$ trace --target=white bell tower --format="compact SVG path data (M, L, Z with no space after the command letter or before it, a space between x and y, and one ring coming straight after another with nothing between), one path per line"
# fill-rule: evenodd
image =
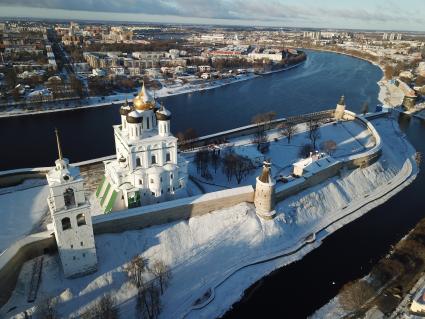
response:
M50 190L50 194L47 200L53 223L54 232L59 253L65 277L75 277L96 271L97 267L97 258L89 203L85 198L83 182L78 168L70 166L68 159L62 157L62 153L59 138L58 131L55 130L59 155L59 159L55 161L55 168L51 169L46 175Z

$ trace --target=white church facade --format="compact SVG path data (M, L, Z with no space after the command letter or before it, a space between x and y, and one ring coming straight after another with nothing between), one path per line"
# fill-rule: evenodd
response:
M62 157L59 139L57 131L56 133L59 155L59 159L55 161L55 167L49 171L46 175L50 191L47 201L51 215L55 237L63 270L65 277L75 277L96 271L97 267L97 258L90 209L90 205L84 194L83 180L81 176L78 168L70 166L68 159Z
M163 106L159 106L146 90L144 85L133 101L133 106L128 105L127 101L120 109L121 124L113 126L116 150L116 160L104 161L105 167L105 174L96 192L96 196L104 213L166 201L186 196L187 170L188 163L177 153L177 138L170 133L171 112Z

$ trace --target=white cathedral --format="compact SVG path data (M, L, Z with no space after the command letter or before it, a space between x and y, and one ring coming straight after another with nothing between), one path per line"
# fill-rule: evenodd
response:
M133 100L133 106L129 106L127 102L120 108L121 124L113 126L116 150L116 159L111 161L105 161L105 174L96 192L96 196L104 213L166 201L186 196L187 170L188 162L177 154L177 138L170 133L170 125L171 113L163 105L159 106L153 97L148 93L143 85L141 91Z

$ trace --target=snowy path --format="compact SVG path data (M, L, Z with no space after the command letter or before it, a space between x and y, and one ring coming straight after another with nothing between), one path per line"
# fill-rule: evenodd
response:
M12 244L30 233L32 229L36 226L47 212L47 203L46 199L48 195L49 191L48 187L44 185L41 187L38 180L33 183L29 181L26 183L13 187L2 189L3 194L0 194L0 217L2 221L0 224L0 254Z

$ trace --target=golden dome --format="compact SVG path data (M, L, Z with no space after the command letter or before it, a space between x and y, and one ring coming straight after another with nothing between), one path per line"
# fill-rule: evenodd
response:
M143 85L141 90L138 94L133 100L133 104L135 109L141 111L147 110L151 109L155 107L155 103L151 96L146 92L144 84Z

